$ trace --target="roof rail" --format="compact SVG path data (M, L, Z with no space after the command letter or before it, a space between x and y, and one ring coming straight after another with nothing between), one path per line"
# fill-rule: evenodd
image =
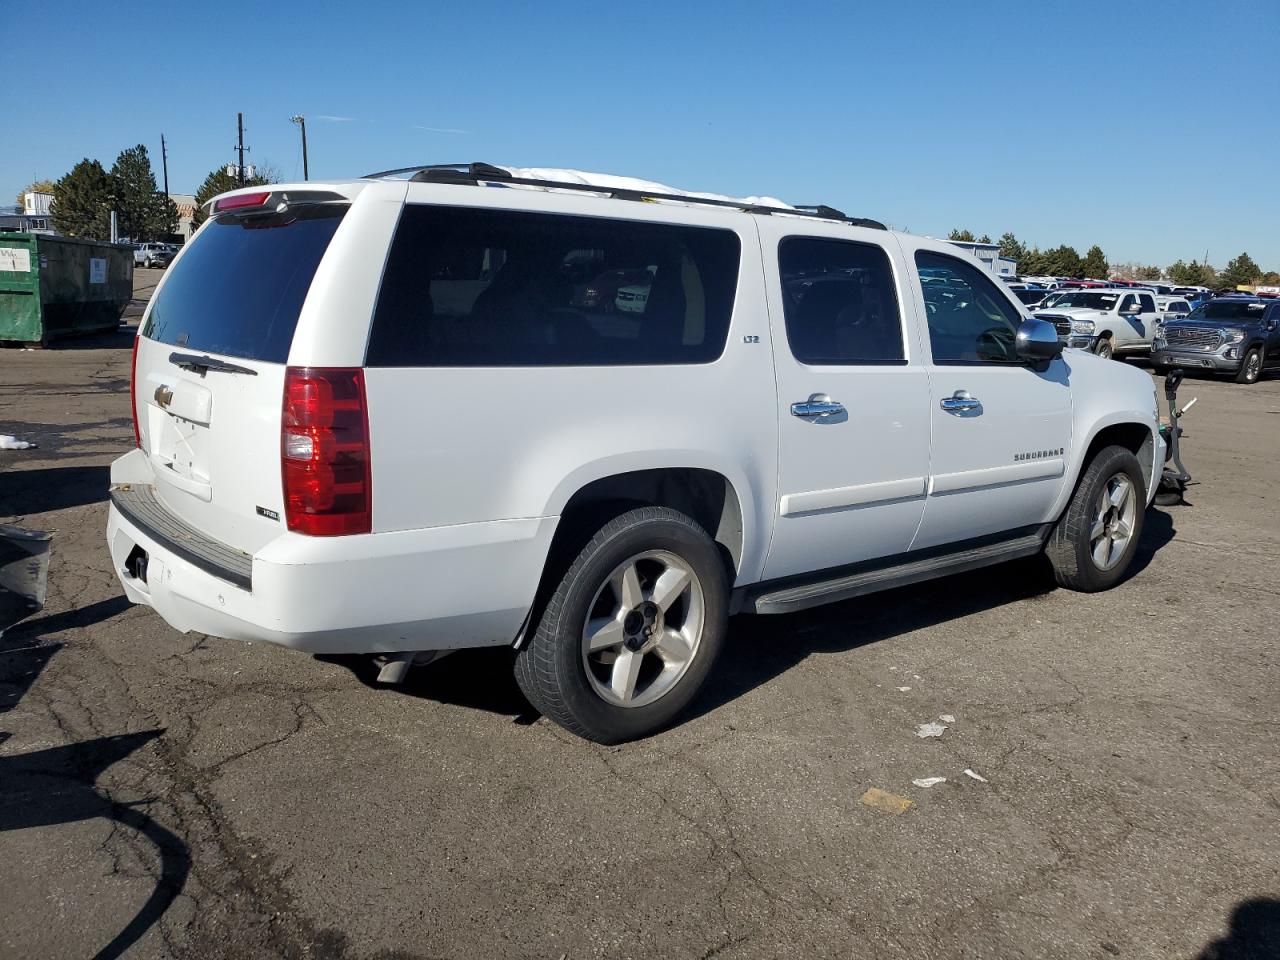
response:
M492 182L549 189L568 190L607 195L611 198L638 201L672 201L736 209L750 213L766 215L779 214L838 221L857 226L883 230L888 228L882 223L873 219L850 217L832 207L824 205L810 205L791 207L776 207L749 204L732 200L560 181L516 177L503 168L481 162L461 164L438 164L399 168L368 175L362 179L377 179L411 173L409 181L471 185Z

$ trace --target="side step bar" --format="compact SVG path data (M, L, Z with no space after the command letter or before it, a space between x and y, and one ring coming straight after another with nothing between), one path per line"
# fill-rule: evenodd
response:
M1034 555L1041 551L1045 540L1045 530L956 552L931 556L847 574L830 579L771 590L755 595L749 602L749 608L760 614L781 614L795 612L821 605Z

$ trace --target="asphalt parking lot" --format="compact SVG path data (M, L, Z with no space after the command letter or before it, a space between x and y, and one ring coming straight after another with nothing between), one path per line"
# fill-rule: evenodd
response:
M1280 378L1250 386L1188 380L1185 459L1196 480L1187 505L1150 511L1134 576L1111 593L1085 596L1052 589L1037 563L1009 565L793 616L733 620L724 659L693 714L668 733L614 749L590 745L531 715L510 677L507 653L461 653L422 670L402 689L372 689L348 663L172 631L156 615L123 601L104 544L108 463L132 443L128 398L130 330L44 351L0 351L0 430L39 443L38 450L0 453L0 520L55 532L48 608L0 638L0 958L93 957L363 958L500 957L1274 958L1280 956L1280 498ZM912 801L906 810L862 802L871 787ZM919 738L916 726L946 717L941 738Z

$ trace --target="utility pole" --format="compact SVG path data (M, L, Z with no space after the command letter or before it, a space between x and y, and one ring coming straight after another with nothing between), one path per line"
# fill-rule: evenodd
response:
M245 186L244 146L243 127L243 114L238 112L237 117L238 136L237 141L238 158L237 177L237 183L239 187Z
M299 124L301 129L302 151L302 156L304 177L304 181L309 180L308 166L307 143L305 121L305 117L300 115L295 115L290 118L292 122Z
M161 138L162 144L162 163L164 186L166 201L170 200L168 175L167 172L167 148L165 138L162 132Z

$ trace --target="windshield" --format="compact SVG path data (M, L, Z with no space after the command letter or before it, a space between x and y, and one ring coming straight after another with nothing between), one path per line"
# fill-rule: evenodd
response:
M143 335L160 342L194 350L277 363L286 362L299 314L317 267L347 207L327 204L296 207L278 215L247 217L219 216L196 235L157 293Z
M1030 305L1038 303L1045 297L1045 290L1018 289L1013 291L1017 297L1023 304Z
M1219 299L1206 302L1200 305L1185 318L1189 320L1208 320L1253 321L1260 320L1267 304L1259 301Z
M1070 291L1054 294L1044 302L1043 306L1060 308L1079 307L1107 311L1112 310L1120 294L1115 292L1079 291Z

